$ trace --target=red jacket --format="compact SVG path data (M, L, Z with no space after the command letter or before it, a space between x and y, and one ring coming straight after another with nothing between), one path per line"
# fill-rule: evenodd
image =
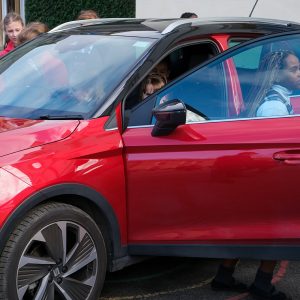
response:
M9 41L7 44L6 48L0 52L0 57L5 55L9 52L13 50L15 47L12 41Z

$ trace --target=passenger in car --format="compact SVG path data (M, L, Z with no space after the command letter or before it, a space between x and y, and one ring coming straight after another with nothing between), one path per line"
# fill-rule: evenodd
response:
M143 100L161 88L166 84L164 77L159 74L149 74L144 81L142 85L142 92L141 99Z
M166 83L168 83L170 74L170 70L169 63L167 59L163 59L165 60L160 61L152 70L150 74L158 74L163 77Z
M263 60L260 66L255 87L250 93L250 100L254 98L249 113L250 116L265 117L290 115L294 113L290 101L290 97L294 89L300 89L300 67L298 58L292 51L284 50L269 53Z

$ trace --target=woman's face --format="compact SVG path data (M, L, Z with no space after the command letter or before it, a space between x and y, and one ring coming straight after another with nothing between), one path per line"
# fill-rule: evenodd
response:
M290 90L300 89L300 69L299 60L295 55L291 54L286 57L285 62L284 68L280 71L278 83L283 86Z
M8 24L5 29L5 32L9 39L16 45L17 41L17 37L19 33L20 33L23 28L23 26L21 22L19 21L13 21Z
M146 98L155 92L153 84L149 83L145 86L145 89L142 96L142 99L145 99Z

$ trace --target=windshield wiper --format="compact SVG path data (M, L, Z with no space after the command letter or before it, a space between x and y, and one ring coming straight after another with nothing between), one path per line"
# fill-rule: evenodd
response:
M39 119L44 120L81 120L85 118L81 115L41 115L39 118Z

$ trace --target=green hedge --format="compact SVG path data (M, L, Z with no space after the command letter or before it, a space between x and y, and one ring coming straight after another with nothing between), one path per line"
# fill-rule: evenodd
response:
M81 9L93 9L103 18L135 17L135 0L65 0L25 0L25 11L26 23L34 21L39 21L47 24L50 29L64 22L75 20Z

